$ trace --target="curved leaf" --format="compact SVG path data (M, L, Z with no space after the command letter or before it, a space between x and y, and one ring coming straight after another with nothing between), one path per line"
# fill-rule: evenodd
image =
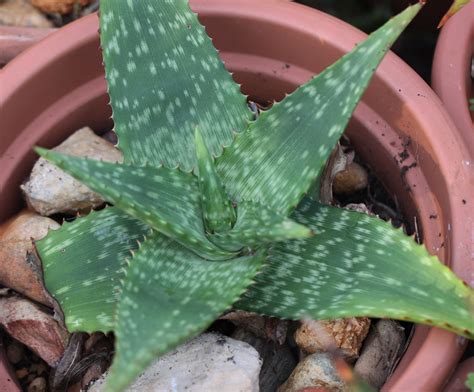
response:
M261 113L255 122L251 124L248 130L238 135L235 141L217 161L218 171L227 190L236 200L255 200L278 212L286 214L294 208L322 171L332 150L342 134L357 104L361 98L376 68L381 61L391 45L420 9L421 5L417 3L389 21L353 50L323 72L267 111Z
M93 332L97 331L108 332L114 328L114 314L120 282L124 276L125 260L131 257L131 251L138 249L138 244L151 230L148 226L134 219L114 207L91 213L87 216L77 219L70 223L65 222L60 229L50 232L46 238L36 242L36 248L41 258L44 271L44 278L47 289L60 304L65 317L66 326L70 332L78 331Z
M102 0L100 4L100 22L102 47L116 133L119 137L119 146L124 154L125 163L156 165L163 164L168 167L180 167L187 172L195 167L196 159L194 141L194 129L199 127L213 156L221 155L223 146L228 146L232 141L233 133L245 129L252 115L247 107L245 98L217 55L216 50L196 16L189 8L187 0L139 0Z
M202 218L198 183L196 177L190 173L186 173L177 169L130 166L68 156L49 150L37 148L39 154L56 165L100 194L107 200L126 213L148 224L158 231L170 237L204 257L212 260L227 259L232 257L233 253L221 250L208 240L205 234Z
M323 206L305 199L292 217L297 221L313 229L317 235L309 239L289 242L277 245L270 256L269 261L238 306L246 310L278 317L297 319L307 318L324 319L359 316L401 319L441 327L470 338L474 338L474 291L459 280L449 268L440 263L436 257L429 255L425 247L416 243L402 231L385 222L367 215L332 207Z
M311 237L313 233L310 229L300 224L257 203L247 202L241 202L238 206L237 222L230 232L217 233L209 237L211 241L221 248L231 251L237 251L246 247L254 248L263 246L274 242Z
M150 238L146 240L133 259L124 282L122 295L117 308L117 323L116 328L117 350L106 387L106 391L115 392L124 389L153 359L171 349L186 339L193 337L203 330L236 301L251 282L263 261L263 256L246 257L215 263L205 261L178 244L155 232Z

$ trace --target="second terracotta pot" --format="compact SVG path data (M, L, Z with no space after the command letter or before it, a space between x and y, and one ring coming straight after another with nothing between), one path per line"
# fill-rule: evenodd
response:
M474 82L471 75L474 53L474 1L471 1L449 20L443 28L438 40L433 62L432 77L432 86L443 102L459 130L460 130L465 143L469 148L474 159L474 111L469 111L469 99L474 97ZM474 170L474 162L471 169Z
M382 64L356 112L347 132L360 156L368 163L401 205L407 219L422 228L424 241L430 251L436 254L460 276L467 280L472 256L470 232L465 227L473 227L472 204L473 174L463 162L468 158L467 148L459 141L456 129L432 91L409 67L393 54L389 54ZM0 188L0 221L20 210L22 203L19 186L28 174L36 158L31 148L34 144L52 148L76 129L88 125L98 131L112 127L99 45L97 15L92 15L63 28L7 65L0 73L0 116L2 124ZM366 35L339 20L301 5L275 0L196 0L191 3L206 26L227 65L244 91L254 99L263 102L279 99L354 47ZM406 391L434 391L441 387L459 359L465 345L464 340L448 332L420 326L396 371L385 386L385 390Z

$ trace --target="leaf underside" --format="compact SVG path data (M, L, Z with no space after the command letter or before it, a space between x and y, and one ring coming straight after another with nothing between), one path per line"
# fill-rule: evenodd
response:
M231 231L220 233L210 236L210 240L220 247L232 251L236 251L248 247L253 248L258 247L276 242L309 237L313 234L311 230L282 215L275 213L271 210L257 203L247 202L240 202L238 206L238 215L236 224Z
M65 316L66 325L70 332L83 331L91 333L97 331L108 332L114 328L114 312L124 268L126 259L132 257L130 252L138 248L138 241L142 241L151 230L148 226L134 219L115 208L107 208L98 212L92 212L88 216L77 219L70 223L65 222L60 229L50 232L46 238L36 242L36 248L42 260L46 285L49 291L60 304Z
M341 136L355 108L366 88L376 68L391 45L419 10L421 5L417 3L392 19L362 42L353 50L323 72L267 111L262 112L256 121L252 123L247 131L238 135L235 141L217 160L217 166L225 187L235 200L252 200L257 201L275 211L286 214L294 208L322 171L330 153Z
M177 169L131 166L74 157L60 154L56 152L37 148L38 153L103 196L107 200L126 213L148 224L158 231L186 246L205 258L215 260L231 258L234 254L220 249L207 239L203 224L198 182L195 176Z
M449 268L440 263L437 258L428 254L426 248L387 223L367 215L332 207L323 206L306 198L292 216L296 221L313 229L316 235L309 239L278 244L271 252L268 262L257 277L256 281L237 306L242 309L276 317L295 319L327 319L360 316L401 319L441 327L470 338L474 337L474 298L472 290L460 281Z
M194 133L196 126L200 129L212 155L217 156L221 154L223 146L229 146L233 139L233 133L245 129L252 115L239 88L221 62L211 41L195 15L189 8L187 0L137 1L115 1L107 0L100 3L101 41L116 133L119 138L119 146L124 154L125 163L156 165L163 164L168 167L180 166L184 171L190 171L196 164Z
M122 296L117 308L117 324L115 329L117 341L117 351L110 373L106 391L118 391L124 388L157 356L171 349L183 341L201 332L224 311L236 301L251 282L263 261L262 255L238 258L233 260L216 263L205 261L175 242L155 232L137 252L131 263L124 282Z

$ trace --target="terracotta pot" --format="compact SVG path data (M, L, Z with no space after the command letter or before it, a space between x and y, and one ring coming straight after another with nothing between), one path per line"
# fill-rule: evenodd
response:
M469 110L468 98L474 98L474 84L471 75L471 64L474 53L474 2L471 1L449 20L443 28L438 40L435 53L432 72L432 86L441 99L456 125L461 132L465 143L470 149L472 155L474 156L474 113Z
M0 67L7 63L20 53L41 40L57 29L50 28L32 28L22 27L0 26Z
M347 132L361 157L372 166L376 174L396 197L410 223L416 219L427 246L467 281L469 277L469 264L472 260L470 231L465 227L473 227L472 204L472 188L474 181L471 170L462 160L468 160L467 149L459 141L457 131L434 93L413 71L394 54L390 54L384 61L357 110ZM111 128L111 123L98 39L98 20L95 14L65 27L11 62L0 73L0 93L2 126L0 188L0 221L20 210L22 203L19 186L28 174L36 157L30 147L36 144L52 148L77 128L88 125L97 130ZM363 33L337 19L300 5L277 0L196 0L191 2L201 17L227 65L243 88L253 99L264 102L279 99L333 62L365 37ZM416 327L415 336L395 373L387 383L386 390L437 390L446 380L465 347L465 341L448 332L424 327ZM404 162L400 155L406 149L411 157ZM415 160L416 166L408 169Z

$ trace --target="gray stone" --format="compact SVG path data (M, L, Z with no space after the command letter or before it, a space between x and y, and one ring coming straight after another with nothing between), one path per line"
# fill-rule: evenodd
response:
M206 333L180 346L175 350L165 355L156 361L128 388L126 392L179 392L183 391L190 392L259 392L259 375L262 363L257 351L248 344L216 333ZM87 391L91 392L100 392L105 382L104 377L93 384Z
M232 338L243 341L249 344L257 350L263 362L259 378L260 392L275 392L282 383L288 378L297 364L296 358L287 343L280 344L274 341L258 337L244 328L240 327L232 334Z
M34 166L29 179L22 187L28 205L44 217L57 213L68 213L85 210L99 206L104 203L103 198L75 179L41 157ZM69 155L85 157L92 159L114 162L123 162L122 153L111 144L98 136L89 128L81 128L53 150Z
M405 336L404 329L400 324L392 320L379 320L371 329L362 349L360 356L355 365L354 369L356 373L375 389L380 389L391 373L404 349L406 340Z

